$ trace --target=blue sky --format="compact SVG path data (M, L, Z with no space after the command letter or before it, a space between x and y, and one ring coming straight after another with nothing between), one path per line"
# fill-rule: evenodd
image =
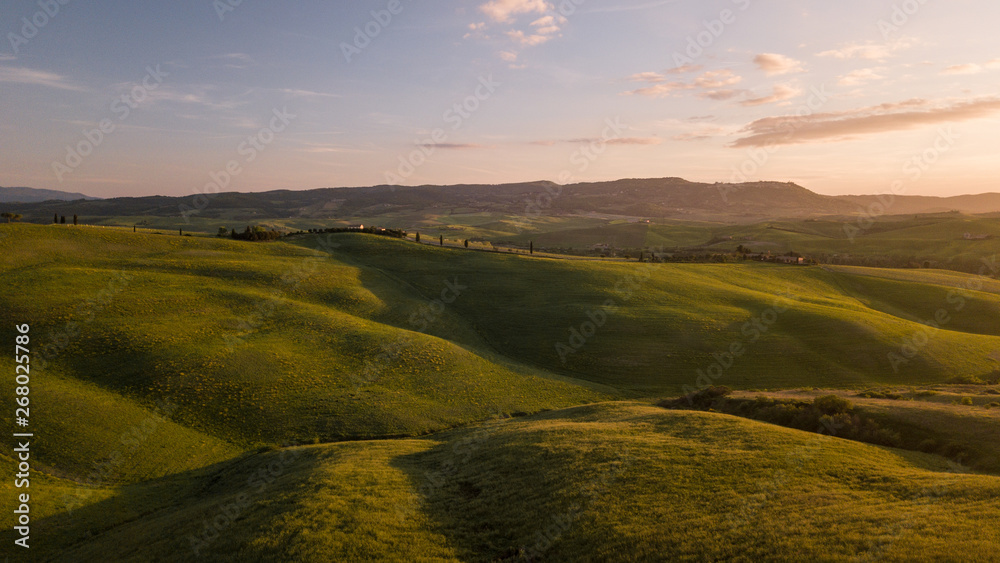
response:
M1000 110L1000 39L995 29L1000 6L984 0L829 1L721 0L495 0L436 2L401 0L266 3L259 0L149 2L53 0L15 2L2 0L0 10L0 184L77 191L97 196L184 195L214 189L254 191L400 183L494 183L537 180L587 181L634 177L678 176L697 181L766 180L794 181L823 194L896 192L937 196L995 191Z

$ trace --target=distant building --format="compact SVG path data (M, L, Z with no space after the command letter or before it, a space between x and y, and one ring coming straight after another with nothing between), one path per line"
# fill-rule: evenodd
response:
M769 253L749 253L744 255L747 260L774 262L790 264L804 264L806 260L802 257L788 256L774 256Z
M964 239L969 240L986 240L992 238L991 235L985 234L973 234L968 232L964 234Z

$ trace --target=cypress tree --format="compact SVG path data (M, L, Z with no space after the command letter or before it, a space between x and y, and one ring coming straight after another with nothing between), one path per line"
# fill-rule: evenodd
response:
M529 241L529 253L532 254L533 254L533 241Z
M66 223L66 219L65 216L60 216L60 224L64 224Z
M443 246L443 235L439 235L439 245L442 246Z
M54 214L53 221L54 224L58 224L58 214Z
M75 213L73 216L73 224L76 225L78 224L78 217Z
M416 232L415 237L415 242L419 243L421 239L420 238L420 233L418 232Z
M467 238L464 242L464 247L467 248L469 247L469 242Z

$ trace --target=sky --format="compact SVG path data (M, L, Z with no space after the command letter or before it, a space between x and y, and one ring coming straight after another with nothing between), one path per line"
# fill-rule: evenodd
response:
M392 0L334 1L192 0L154 1L0 0L0 185L53 189L106 197L379 185L498 183L544 180L565 183L633 178L676 177L705 182L787 180L824 194L887 193L942 196L996 191L1000 132L1000 5L992 0L467 0L450 1Z

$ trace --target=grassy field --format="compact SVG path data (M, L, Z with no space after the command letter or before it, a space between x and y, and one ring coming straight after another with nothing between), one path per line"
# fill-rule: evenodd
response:
M933 456L865 445L717 414L670 411L637 403L618 402L573 408L520 419L506 419L426 438L299 447L251 455L191 473L120 488L112 498L98 498L71 514L53 514L37 523L38 535L47 539L35 554L40 558L54 554L65 560L89 560L113 552L123 561L142 560L147 553L160 553L164 561L190 561L195 551L208 560L380 560L489 561L534 558L556 561L607 560L797 560L848 561L860 558L890 561L950 560L957 545L970 560L990 560L1000 556L1000 542L993 524L1000 513L991 499L1000 493L1000 478L964 472Z
M147 235L109 229L24 226L7 227L0 249L6 255L2 321L8 325L30 322L36 342L37 393L72 396L78 407L67 403L66 411L99 414L111 403L149 409L158 401L169 401L174 407L169 419L203 434L243 448L286 441L328 440L418 434L483 419L495 413L528 412L608 398L615 390L575 382L499 355L482 342L464 319L449 312L430 312L428 299L411 287L331 257L288 244L252 245L207 238ZM36 419L39 425L60 423L55 407ZM3 392L12 393L13 381L7 381Z
M968 275L949 278L951 285L942 284L939 272L927 271L927 279L906 282L904 295L896 305L874 277L860 273L767 264L641 264L553 260L417 246L403 242L345 236L337 255L364 264L430 295L446 279L457 278L470 288L448 308L466 319L490 346L504 354L555 372L616 387L642 396L679 391L711 368L738 342L743 352L724 366L719 381L736 387L845 386L879 382L940 382L960 374L984 375L997 367L989 355L1000 348L1000 327L990 321L1000 300L994 293L970 290L979 279ZM924 340L925 322L943 307L951 319ZM895 365L891 355L916 338L920 352ZM965 306L958 312L948 296L958 283Z
M1000 288L995 280L947 271L734 264L656 264L571 260L445 248L359 234L311 235L259 244L108 228L0 224L1 323L32 325L32 514L37 560L89 560L111 553L124 562L157 552L165 560L190 560L196 550L210 560L606 560L760 560L947 559L956 544L978 561L997 558L1000 545L994 526L1000 481L938 456L856 443L723 415L664 410L648 403L708 382L750 389L834 388L876 415L943 443L953 441L976 454L962 459L973 469L997 473L994 448L977 446L995 434L997 415L988 386L948 387L946 381L991 377L1000 367ZM15 488L10 477L1 486L5 541L9 541ZM857 397L860 390L906 388L912 401ZM13 444L0 443L0 465L13 469ZM0 388L7 401L15 394L9 377ZM918 395L913 385L936 385L934 393ZM13 358L0 356L0 368L13 372Z
M537 248L557 248L585 251L600 243L635 252L641 249L670 252L680 250L700 252L733 252L739 244L758 252L780 254L791 251L829 261L837 259L856 263L881 261L896 265L931 263L933 267L953 269L975 273L982 264L982 260L1000 253L1000 221L991 216L974 216L947 213L931 215L885 216L871 219L837 218L818 220L772 221L745 225L655 219L649 224L619 220L581 227L557 228L541 225L522 233L493 236L523 245L533 240ZM993 237L985 240L966 240L966 235Z
M456 207L417 211L382 211L376 214L359 213L339 220L301 217L268 217L236 210L222 217L206 218L194 215L185 220L179 217L127 216L84 218L85 222L109 226L137 226L150 232L177 233L179 228L192 233L215 234L220 227L241 230L250 223L286 231L293 231L361 224L400 228L432 240L441 235L450 240L526 248L532 242L537 250L591 254L595 245L609 245L619 256L626 253L691 251L700 253L733 252L739 244L758 252L778 254L794 251L827 263L898 267L920 267L929 262L930 267L976 273L990 257L1000 254L1000 220L994 215L967 215L953 212L916 215L847 216L812 219L772 220L749 223L717 222L671 218L643 218L608 215L563 213L554 215L524 216L470 210ZM992 237L982 240L965 238L967 234L973 237Z
M759 392L737 392L736 396L744 398L764 397L810 401L819 396L834 394L849 400L857 411L869 415L886 427L901 433L913 449L939 452L975 470L1000 474L1000 445L994 438L1000 419L1000 387L979 385L944 385L923 388L903 387L884 387L858 391L812 389Z

